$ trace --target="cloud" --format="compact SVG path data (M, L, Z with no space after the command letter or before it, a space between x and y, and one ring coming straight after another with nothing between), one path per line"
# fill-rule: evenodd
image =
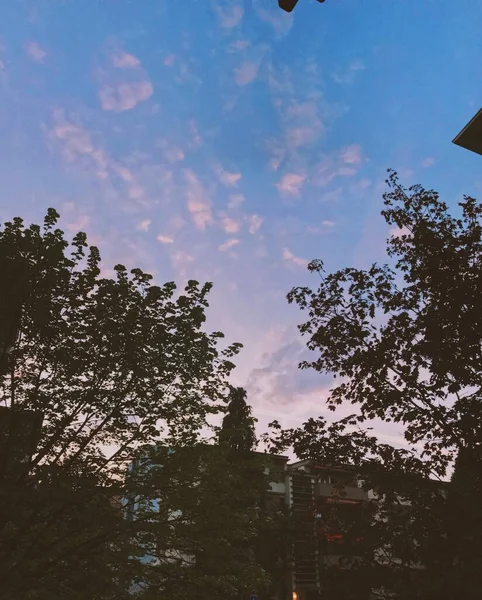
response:
M239 244L240 240L238 239L233 238L228 240L219 246L218 249L221 251L226 251Z
M258 403L264 405L267 410L271 407L290 406L290 417L297 421L296 415L301 412L305 414L315 411L319 414L321 404L328 397L328 393L333 383L332 375L321 374L313 370L302 370L297 366L304 360L313 361L313 353L307 349L303 339L291 337L286 331L278 343L273 343L272 348L257 360L262 366L255 368L250 372L246 386L251 395L259 398Z
M421 165L423 168L427 168L432 167L435 163L435 159L432 157L428 157L424 159L423 159L421 163Z
M339 176L344 177L351 177L356 174L363 161L362 151L360 145L352 145L342 149L333 156L324 156L316 167L313 174L311 182L315 185L322 186L326 186Z
M321 222L321 226L318 226L310 225L306 227L306 231L309 233L314 234L322 234L329 230L330 230L335 226L335 222L330 220L324 220Z
M139 229L141 231L147 232L151 223L151 219L147 219L142 221L138 224L137 229Z
M68 163L74 163L80 160L84 160L89 168L94 168L99 179L105 179L108 177L109 163L109 158L103 149L95 145L91 138L90 133L78 125L66 118L62 110L57 109L53 111L53 126L48 132L51 139L55 139L59 144L61 155L64 161Z
M240 39L230 44L229 48L227 49L231 52L239 52L249 47L250 43L249 41L244 39Z
M178 251L171 254L171 261L173 268L179 272L180 277L185 278L185 270L188 265L194 262L194 257L188 253L184 251Z
M279 133L275 136L264 141L269 155L268 160L271 168L276 171L282 166L288 170L303 171L307 172L312 169L313 156L330 120L334 118L335 112L324 98L323 80L316 62L307 57L304 67L296 71L287 65L279 65L271 61L266 63L266 78L274 110L274 116L277 120Z
M184 227L185 223L184 219L179 215L174 215L176 216L171 217L168 222L169 230L174 233L176 233L182 229Z
M283 248L283 258L285 262L291 265L301 268L306 268L309 261L308 261L293 254L288 248Z
M280 10L276 2L269 0L254 0L255 2L254 7L258 17L259 18L272 26L277 37L284 37L290 30L293 23L293 14Z
M163 156L168 162L173 163L180 162L184 160L185 156L183 150L179 147L168 142L167 140L162 139L157 142L157 146L162 149Z
M249 225L249 233L253 235L258 231L261 226L263 222L263 218L259 215L255 214L251 215L250 214L247 218Z
M411 233L408 228L404 227L400 228L396 227L391 229L389 233L390 237L399 238L405 235L409 236L412 234Z
M364 64L361 60L357 59L349 65L348 69L344 73L338 72L333 75L334 81L340 84L348 84L353 82L356 76L356 73L365 69L366 68Z
M99 70L97 76L99 80L99 97L103 110L117 112L121 112L133 109L140 103L149 99L153 93L153 86L145 70L141 65L141 61L135 56L119 50L117 50L108 54L109 64L108 68Z
M222 225L224 230L227 234L231 234L236 233L240 230L241 224L233 218L225 217L222 221Z
M80 208L76 206L74 202L65 202L61 204L60 211L61 215L66 221L65 228L71 233L76 233L80 231L86 231L86 229L91 222L91 216L83 212L80 212ZM95 243L90 237L89 239L89 243Z
M191 135L191 140L189 144L191 148L197 148L201 146L203 142L201 135L200 135L198 126L195 120L193 118L189 123L189 128Z
M354 193L358 194L362 193L372 185L372 181L366 178L362 178L362 179L355 183L350 187L351 192Z
M294 173L286 173L276 185L277 188L280 193L288 195L293 195L298 196L306 179L305 175Z
M356 164L356 165L360 164L362 160L362 156L361 147L358 145L351 145L341 150L340 154L342 162L346 164Z
M218 5L215 8L219 23L221 27L227 29L231 29L239 25L242 20L244 12L243 7L239 4L235 4L231 6L227 5L222 7Z
M169 54L164 60L164 65L166 65L168 67L172 67L174 64L176 60L176 58L173 54Z
M214 169L218 178L221 183L227 187L235 187L243 175L239 172L229 172L223 169L220 165L216 165Z
M121 112L132 109L140 103L150 98L153 93L153 87L150 81L146 79L141 81L133 82L125 82L114 85L104 85L99 91L99 96L102 108L107 111Z
M258 61L246 61L235 69L234 76L235 74L235 81L239 86L243 86L249 84L255 80L259 70L260 62Z
M38 63L42 63L47 56L47 52L36 42L32 41L25 44L25 50L28 56L34 61Z
M165 244L173 244L174 240L172 236L159 234L156 238L160 243Z
M134 200L140 200L144 195L144 190L139 184L136 177L130 168L116 161L104 150L100 144L95 142L91 133L79 124L68 118L62 110L56 108L52 114L52 125L49 129L44 126L49 140L55 144L64 162L79 167L101 181L109 182L119 181L126 187L129 197Z
M111 55L111 59L113 64L116 68L132 68L139 67L141 63L139 59L133 55L120 51Z
M228 207L232 209L238 208L245 200L243 194L233 194L229 196L228 205Z
M208 198L203 186L195 174L191 169L184 169L184 177L186 184L186 189L187 207L195 224L196 227L201 230L205 230L206 226L211 224L213 220L211 209L211 203Z

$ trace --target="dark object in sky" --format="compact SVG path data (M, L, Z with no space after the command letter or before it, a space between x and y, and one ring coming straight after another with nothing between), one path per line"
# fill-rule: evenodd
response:
M482 107L477 113L462 130L454 139L453 143L459 146L474 152L482 156Z
M298 2L298 0L278 0L278 4L280 8L281 8L287 12L291 12L295 7ZM320 3L322 3L326 0L316 0Z

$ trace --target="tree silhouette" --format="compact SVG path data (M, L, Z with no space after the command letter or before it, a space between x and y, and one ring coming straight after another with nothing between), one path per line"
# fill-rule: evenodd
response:
M139 520L134 524L123 518L122 506L113 499L131 497L141 500L153 493L146 479L138 481L134 490L125 475L138 447L160 443L167 447L194 447L209 416L223 411L227 380L241 344L219 346L223 333L204 331L210 285L190 280L184 290L177 291L174 281L152 286L152 276L139 269L127 270L124 265L115 265L115 278L101 277L99 249L88 245L86 233L78 232L70 244L56 225L60 217L54 209L49 209L42 225L25 226L20 216L5 224L0 234L0 401L4 408L0 415L0 589L10 600L121 599L127 594L126 585L134 575L144 578L146 566L137 560L144 550L136 543L143 534ZM24 422L31 432L31 441L12 431L12 425Z
M227 411L223 419L221 428L219 432L219 439L220 443L228 446L234 451L238 453L248 453L256 449L257 442L255 430L256 419L252 415L252 410L246 401L247 392L242 388L230 386L229 391Z
M364 270L349 267L327 274L322 260L315 260L308 266L321 280L318 289L294 288L287 297L308 313L308 320L298 328L308 338L307 347L315 353L314 360L301 363L299 367L335 375L337 379L326 402L330 411L349 404L359 409L352 415L330 424L325 418L311 419L300 428L283 431L275 421L272 448L279 451L291 446L299 458L311 458L323 463L352 465L365 482L365 488L377 490L379 496L370 501L374 519L362 536L360 568L338 574L340 579L352 578L349 591L353 593L364 580L372 590L389 590L400 600L464 597L478 599L482 585L482 474L482 321L480 305L482 294L482 203L465 196L457 216L452 216L436 192L418 185L405 189L394 171L390 172L382 214L392 231L386 245L390 264L374 264ZM403 432L407 448L398 448L379 442L363 424L372 419L396 423ZM449 469L458 455L454 477L448 482Z

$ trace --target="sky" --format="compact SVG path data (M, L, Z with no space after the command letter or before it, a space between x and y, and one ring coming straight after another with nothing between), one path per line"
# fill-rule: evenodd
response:
M451 144L451 140L482 105L482 8L472 0L392 0L300 0L292 14L283 12L273 0L11 0L3 3L0 34L0 223L20 215L27 223L41 223L48 207L56 207L67 238L82 230L101 251L104 276L118 263L152 273L157 284L173 280L182 285L189 279L214 282L206 327L225 332L227 341L244 343L232 382L246 388L261 434L273 418L290 428L313 416L334 417L323 405L333 381L330 376L297 369L308 353L297 329L305 315L285 298L293 286L318 284L305 268L310 259L323 258L328 272L348 266L363 268L384 259L385 242L390 233L380 214L387 167L397 170L404 185L420 184L438 191L451 208L466 194L482 198L482 157ZM376 432L384 441L399 442L401 432L391 425L375 424Z

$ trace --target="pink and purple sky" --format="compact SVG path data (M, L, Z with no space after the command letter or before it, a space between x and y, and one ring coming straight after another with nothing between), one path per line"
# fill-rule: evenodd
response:
M117 262L151 272L158 283L174 280L181 285L189 278L214 282L208 327L244 344L232 382L247 387L261 433L275 417L285 426L296 426L309 416L328 415L324 403L332 379L296 368L307 353L296 327L305 316L286 302L286 293L295 285L317 285L316 276L307 274L306 263L321 257L329 271L346 266L365 267L383 258L388 229L380 215L387 167L396 168L406 186L416 183L438 190L452 207L466 194L482 197L482 158L451 144L451 140L481 106L482 9L472 0L326 0L301 0L291 15L280 10L275 0L11 0L3 4L0 25L0 222L19 216L28 222L41 222L48 207L55 207L61 215L60 226L69 236L82 229L101 250L106 275ZM400 438L398 429L383 424L376 430L387 442Z

